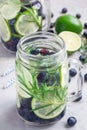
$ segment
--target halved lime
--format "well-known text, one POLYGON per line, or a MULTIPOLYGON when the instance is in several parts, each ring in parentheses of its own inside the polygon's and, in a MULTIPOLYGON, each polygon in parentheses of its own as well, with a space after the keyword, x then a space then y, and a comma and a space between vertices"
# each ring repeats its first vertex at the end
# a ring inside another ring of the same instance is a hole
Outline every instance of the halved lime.
POLYGON ((68 31, 64 31, 59 34, 59 35, 64 41, 66 46, 66 50, 69 52, 74 52, 80 49, 80 48, 82 44, 81 39, 79 35, 73 32, 68 31))
POLYGON ((0 25, 1 37, 5 42, 9 41, 11 37, 11 32, 8 22, 5 20, 4 19, 0 14, 0 25))
POLYGON ((3 6, 1 5, 2 6, 0 10, 1 13, 4 18, 8 20, 15 18, 18 14, 21 8, 20 0, 15 0, 15 3, 14 0, 8 0, 5 2, 3 2, 3 6))
MULTIPOLYGON (((41 101, 34 98, 32 100, 32 104, 31 105, 32 109, 37 116, 43 119, 50 119, 54 118, 60 114, 64 109, 65 108, 65 104, 61 104, 60 102, 58 105, 58 101, 56 104, 56 99, 55 99, 53 104, 51 106, 48 102, 47 104, 48 99, 45 101, 41 101), (35 110, 36 109, 38 110, 35 110)), ((50 101, 50 96, 49 99, 50 101)))
MULTIPOLYGON (((17 32, 21 35, 31 34, 32 33, 36 32, 39 28, 39 27, 36 22, 32 15, 27 11, 24 12, 19 16, 15 25, 15 28, 17 32)), ((41 18, 39 15, 38 18, 39 24, 41 22, 41 18)), ((31 10, 31 9, 30 8, 30 10, 31 10)))

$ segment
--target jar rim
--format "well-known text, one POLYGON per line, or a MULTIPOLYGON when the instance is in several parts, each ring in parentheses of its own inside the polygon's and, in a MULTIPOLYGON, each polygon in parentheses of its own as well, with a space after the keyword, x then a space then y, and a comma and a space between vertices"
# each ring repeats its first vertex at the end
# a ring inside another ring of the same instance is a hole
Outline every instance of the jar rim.
POLYGON ((19 41, 18 46, 17 44, 17 49, 19 52, 27 57, 38 58, 40 58, 36 55, 30 54, 31 53, 27 53, 23 50, 23 46, 22 48, 24 42, 29 39, 34 38, 38 36, 39 36, 40 39, 42 36, 45 37, 50 36, 51 38, 55 38, 58 43, 59 43, 58 40, 61 40, 61 49, 53 54, 52 55, 48 55, 44 57, 43 55, 39 56, 42 58, 47 58, 51 56, 59 55, 64 52, 66 52, 66 48, 65 43, 61 37, 54 33, 42 31, 39 31, 34 33, 29 35, 29 34, 22 37, 19 41))

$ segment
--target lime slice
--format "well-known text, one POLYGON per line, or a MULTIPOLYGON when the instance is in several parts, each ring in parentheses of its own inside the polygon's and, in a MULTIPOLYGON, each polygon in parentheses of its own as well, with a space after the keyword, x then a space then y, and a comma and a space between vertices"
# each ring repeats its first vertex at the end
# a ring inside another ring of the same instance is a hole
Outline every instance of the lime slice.
POLYGON ((79 35, 73 32, 68 31, 64 31, 59 34, 59 35, 64 41, 66 45, 66 50, 69 52, 74 52, 80 49, 80 48, 82 44, 81 39, 79 35))
POLYGON ((15 18, 18 14, 21 8, 21 5, 19 0, 15 0, 15 2, 12 0, 7 0, 7 1, 3 3, 3 6, 1 5, 2 6, 0 10, 1 13, 4 18, 8 20, 15 18))
POLYGON ((28 94, 28 90, 24 87, 26 86, 24 86, 20 83, 18 83, 19 85, 15 88, 17 89, 17 93, 23 98, 30 98, 31 97, 29 93, 28 94))
POLYGON ((11 37, 11 33, 10 28, 8 22, 4 20, 2 16, 0 14, 0 27, 1 33, 1 37, 5 42, 9 41, 11 37))
POLYGON ((60 114, 64 109, 65 108, 65 104, 59 104, 58 106, 58 102, 56 105, 55 101, 56 103, 56 99, 55 99, 53 104, 51 105, 46 102, 48 100, 41 102, 43 101, 38 100, 34 98, 32 100, 32 104, 31 105, 32 109, 37 116, 43 119, 50 119, 54 118, 60 114), (59 109, 56 109, 57 107, 59 109), (55 111, 52 110, 54 110, 55 108, 55 111), (43 107, 44 106, 46 107, 43 107), (39 108, 41 109, 38 109, 39 108), (38 110, 35 110, 36 109, 38 110))
MULTIPOLYGON (((15 23, 15 27, 16 31, 21 35, 23 35, 30 34, 36 32, 39 28, 39 27, 35 21, 32 15, 27 11, 23 13, 18 17, 16 24, 15 23)), ((41 17, 39 16, 38 16, 38 21, 42 22, 41 21, 41 17)), ((30 8, 30 10, 31 10, 31 9, 30 8)))

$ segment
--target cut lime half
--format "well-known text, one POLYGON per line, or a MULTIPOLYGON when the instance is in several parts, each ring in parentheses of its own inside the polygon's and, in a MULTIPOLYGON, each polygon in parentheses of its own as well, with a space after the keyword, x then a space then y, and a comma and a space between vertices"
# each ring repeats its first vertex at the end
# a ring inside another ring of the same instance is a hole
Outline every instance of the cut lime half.
POLYGON ((15 0, 15 3, 14 0, 8 0, 5 2, 3 2, 3 6, 1 3, 1 7, 0 11, 3 17, 8 20, 15 18, 18 14, 21 8, 20 0, 15 0))
POLYGON ((68 31, 64 31, 59 34, 59 35, 64 41, 66 45, 66 50, 69 52, 74 52, 80 49, 80 48, 82 44, 81 39, 79 35, 73 32, 68 31))
MULTIPOLYGON (((19 16, 15 25, 15 28, 18 33, 23 36, 23 35, 30 34, 36 32, 39 28, 39 27, 35 21, 32 15, 27 11, 26 11, 19 16)), ((39 23, 41 23, 41 18, 39 15, 38 18, 39 23)))
POLYGON ((5 20, 4 19, 0 14, 0 25, 1 37, 5 42, 9 41, 11 37, 11 32, 8 22, 5 20))
POLYGON ((37 116, 43 119, 50 119, 54 118, 60 114, 64 109, 65 108, 65 104, 60 104, 56 103, 58 104, 54 103, 57 101, 55 100, 53 104, 49 104, 45 101, 43 101, 43 102, 34 98, 32 100, 32 104, 31 105, 32 109, 37 116), (38 110, 35 110, 36 109, 38 110))

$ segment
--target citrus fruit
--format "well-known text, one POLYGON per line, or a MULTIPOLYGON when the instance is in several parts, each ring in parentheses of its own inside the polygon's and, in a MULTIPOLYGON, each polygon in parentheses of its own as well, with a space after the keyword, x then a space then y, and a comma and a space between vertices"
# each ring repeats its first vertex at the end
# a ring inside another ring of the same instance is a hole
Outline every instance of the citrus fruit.
MULTIPOLYGON (((34 112, 37 116, 43 119, 50 119, 54 118, 60 114, 64 109, 65 108, 65 104, 60 104, 56 103, 58 104, 54 103, 56 102, 56 99, 55 99, 53 104, 51 105, 49 104, 45 101, 43 101, 43 102, 34 98, 32 100, 32 104, 31 105, 33 111, 34 110, 34 112), (38 110, 35 110, 33 109, 37 109, 38 110), (38 109, 39 107, 41 109, 38 109), (56 109, 55 110, 55 111, 52 110, 56 109)), ((49 98, 51 98, 50 96, 49 98)))
MULTIPOLYGON (((32 15, 33 14, 31 14, 27 11, 26 11, 21 14, 19 16, 15 24, 15 28, 17 32, 21 35, 31 34, 32 33, 36 32, 39 28, 39 27, 35 21, 35 20, 32 15)), ((39 15, 38 18, 39 23, 41 23, 41 18, 39 15)), ((31 13, 31 11, 33 10, 29 9, 31 13)), ((35 17, 37 17, 36 15, 35 17)))
POLYGON ((6 42, 10 40, 11 36, 11 32, 8 22, 5 20, 4 19, 0 14, 0 26, 1 34, 1 38, 6 42))
POLYGON ((64 41, 66 45, 66 50, 69 52, 74 52, 80 49, 80 48, 82 44, 81 39, 79 35, 73 32, 68 31, 64 31, 59 34, 59 35, 64 41))
POLYGON ((3 2, 0 10, 1 14, 5 19, 9 20, 15 18, 18 14, 21 8, 20 1, 21 0, 15 0, 15 2, 12 0, 8 0, 5 2, 3 2))
POLYGON ((55 22, 55 29, 57 33, 59 33, 63 31, 70 31, 74 32, 78 34, 81 33, 82 29, 82 25, 81 21, 77 18, 73 16, 68 14, 69 15, 65 15, 59 16, 55 22))

